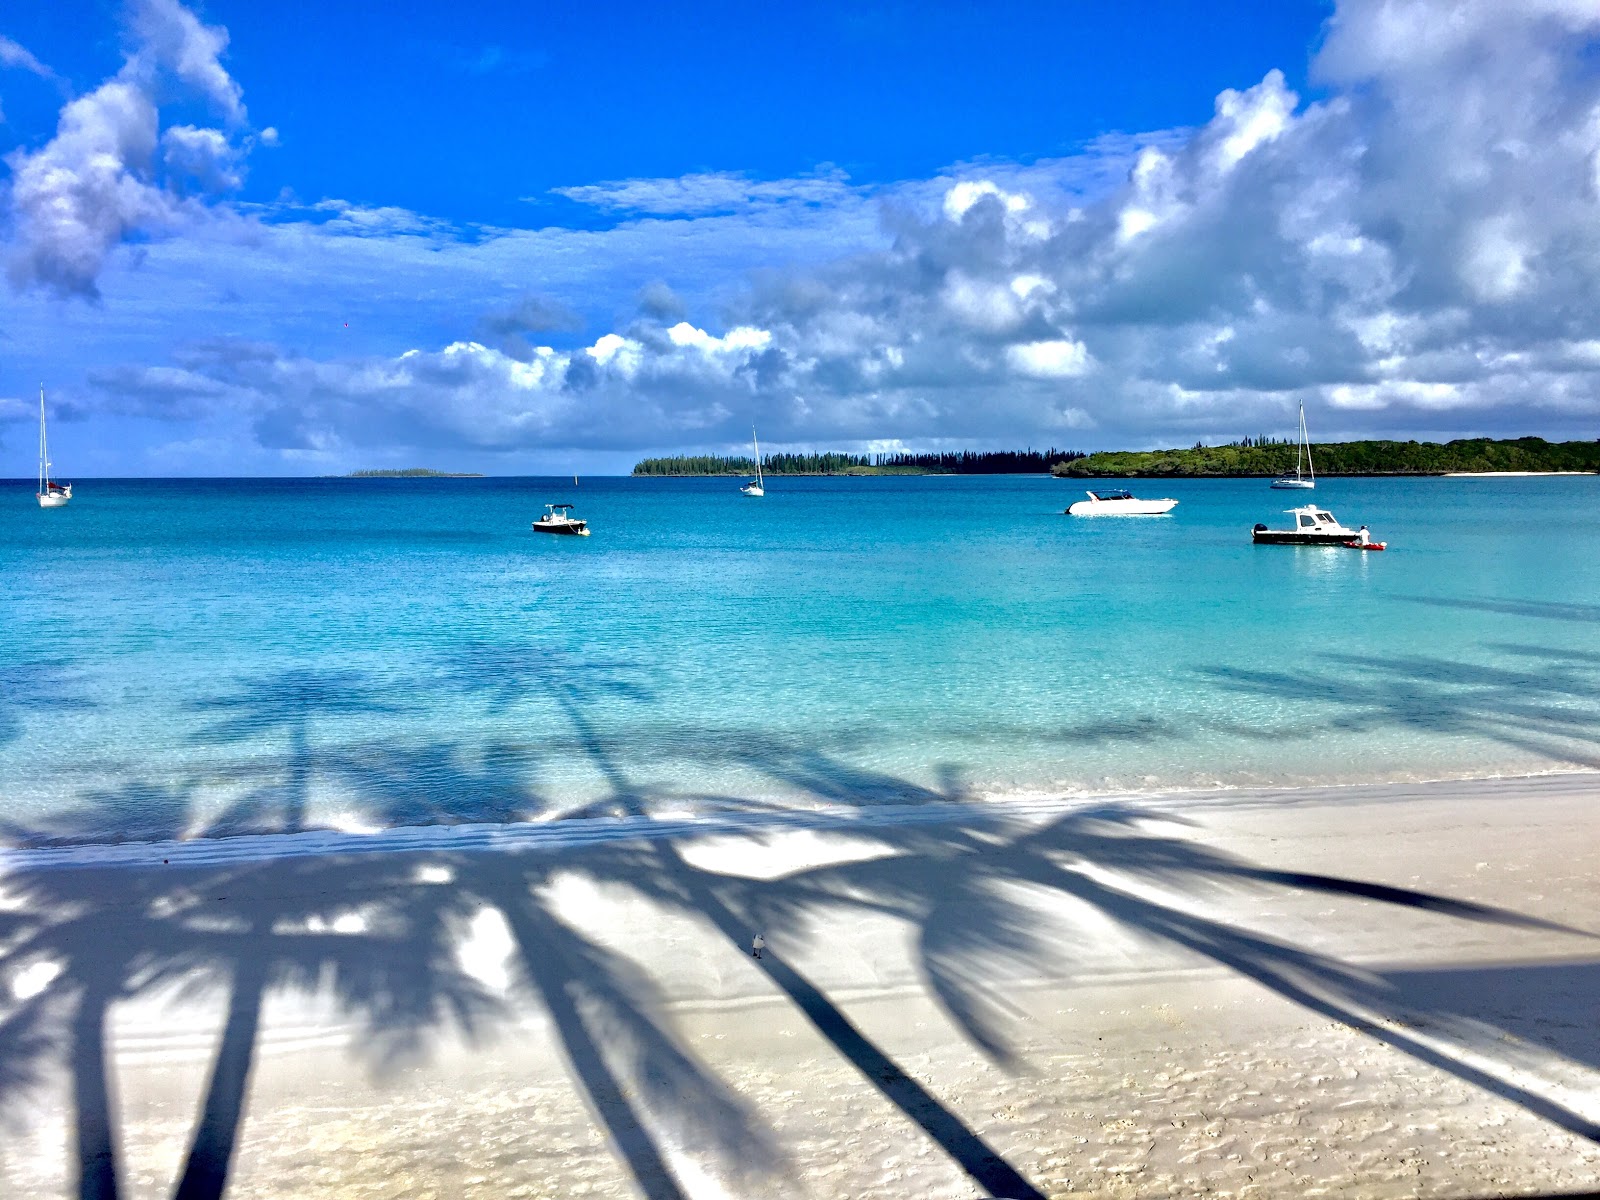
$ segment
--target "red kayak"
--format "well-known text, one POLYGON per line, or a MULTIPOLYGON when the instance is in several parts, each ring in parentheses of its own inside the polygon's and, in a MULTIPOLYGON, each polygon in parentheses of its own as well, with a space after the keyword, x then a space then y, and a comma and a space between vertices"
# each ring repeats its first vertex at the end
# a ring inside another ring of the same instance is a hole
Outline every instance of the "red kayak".
POLYGON ((1361 550, 1372 551, 1381 551, 1386 549, 1386 542, 1370 542, 1364 543, 1353 540, 1342 543, 1345 547, 1361 550))

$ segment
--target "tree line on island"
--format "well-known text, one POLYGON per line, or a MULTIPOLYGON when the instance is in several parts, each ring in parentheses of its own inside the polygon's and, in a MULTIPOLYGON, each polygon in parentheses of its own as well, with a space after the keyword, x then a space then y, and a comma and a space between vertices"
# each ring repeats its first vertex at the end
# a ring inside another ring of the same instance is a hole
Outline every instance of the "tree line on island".
MULTIPOLYGON (((1536 436, 1513 439, 1458 439, 1446 443, 1382 440, 1311 444, 1312 459, 1318 475, 1432 475, 1460 472, 1600 472, 1600 440, 1552 443, 1536 436)), ((1051 472, 1059 477, 1274 477, 1294 470, 1297 458, 1297 442, 1247 438, 1227 445, 1136 452, 1118 451, 1093 453, 1054 465, 1051 472)))
MULTIPOLYGON (((1052 449, 1045 451, 963 451, 955 452, 851 454, 834 452, 765 454, 761 457, 762 471, 770 475, 967 474, 997 474, 1048 473, 1056 464, 1083 457, 1083 452, 1052 449)), ((634 476, 688 476, 753 475, 756 470, 755 460, 749 456, 686 455, 644 459, 631 470, 634 476)))
MULTIPOLYGON (((1190 477, 1274 477, 1295 469, 1298 445, 1293 439, 1246 438, 1224 445, 1142 451, 1085 452, 1068 450, 980 451, 860 454, 833 452, 768 454, 762 457, 762 471, 768 475, 999 474, 1047 473, 1073 478, 1190 477)), ((1551 443, 1537 436, 1512 439, 1460 439, 1445 443, 1386 440, 1316 443, 1310 448, 1318 475, 1433 475, 1457 472, 1600 472, 1600 440, 1551 443)), ((681 455, 644 459, 633 467, 633 476, 753 476, 756 463, 751 456, 681 455)))

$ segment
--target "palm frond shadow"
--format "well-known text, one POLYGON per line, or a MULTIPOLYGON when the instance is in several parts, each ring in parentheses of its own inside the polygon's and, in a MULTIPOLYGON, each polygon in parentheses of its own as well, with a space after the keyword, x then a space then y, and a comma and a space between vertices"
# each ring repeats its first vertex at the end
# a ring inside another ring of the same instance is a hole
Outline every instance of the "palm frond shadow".
MULTIPOLYGON (((865 821, 852 834, 880 842, 881 857, 764 880, 718 873, 688 859, 679 833, 656 827, 660 797, 593 715, 599 702, 649 705, 654 690, 636 667, 535 646, 468 646, 425 682, 527 715, 537 727, 525 741, 401 743, 359 753, 318 745, 324 719, 384 717, 403 707, 354 672, 252 679, 204 710, 208 744, 257 748, 218 773, 223 784, 249 784, 223 812, 204 817, 195 788, 130 782, 25 835, 30 843, 86 840, 137 806, 151 838, 308 830, 315 787, 337 785, 376 827, 613 816, 630 818, 630 837, 584 851, 439 851, 119 872, 40 869, 7 876, 18 905, 0 913, 0 978, 46 966, 56 971, 47 987, 0 1010, 0 1112, 63 1069, 72 1083, 79 1195, 116 1196, 121 1176, 105 1023, 113 1005, 138 996, 226 996, 221 1031, 175 1194, 195 1200, 222 1195, 239 1135, 265 999, 276 990, 324 991, 364 1029, 360 1050, 379 1074, 424 1057, 448 1031, 481 1045, 513 1033, 529 1000, 546 1014, 570 1075, 639 1190, 651 1200, 681 1197, 674 1153, 708 1158, 751 1195, 782 1165, 772 1134, 759 1115, 683 1044, 667 1016, 665 996, 628 956, 585 934, 553 900, 565 872, 715 928, 744 969, 760 972, 877 1091, 992 1196, 1035 1197, 1040 1193, 954 1111, 870 1040, 799 966, 774 953, 755 963, 744 951, 753 930, 807 925, 839 909, 887 914, 915 924, 925 984, 959 1029, 997 1063, 1023 1071, 1006 983, 1031 969, 1072 970, 1075 946, 1015 899, 1019 886, 1072 898, 1149 941, 1222 965, 1313 1011, 1336 1017, 1591 1138, 1588 1120, 1481 1064, 1486 1023, 1444 1009, 1397 975, 1386 979, 1204 915, 1186 900, 1236 889, 1309 891, 1459 920, 1552 929, 1521 914, 1368 881, 1269 869, 1149 832, 1136 812, 1112 806, 1081 810, 1038 830, 967 814, 947 823, 897 827, 865 821), (515 949, 515 988, 491 991, 460 966, 461 933, 486 909, 501 914, 515 949), (605 795, 582 808, 564 809, 539 781, 544 765, 560 754, 580 754, 605 782, 605 795), (284 753, 260 759, 262 733, 282 737, 284 753)), ((733 765, 771 780, 779 790, 864 813, 891 797, 930 806, 974 799, 953 765, 930 787, 861 768, 815 746, 767 738, 689 748, 709 766, 733 765)), ((1421 698, 1466 730, 1492 719, 1420 679, 1429 663, 1374 666, 1337 703, 1389 717, 1421 698)), ((1552 705, 1569 712, 1589 699, 1582 676, 1558 677, 1548 703, 1521 672, 1464 673, 1448 685, 1507 702, 1497 721, 1504 736, 1519 736, 1552 705)), ((777 803, 719 795, 715 805, 784 825, 777 803)), ((1302 688, 1304 678, 1234 676, 1231 687, 1302 688)), ((1581 713, 1567 728, 1587 737, 1581 713)))
POLYGON ((57 713, 94 708, 94 702, 83 697, 78 682, 74 679, 70 660, 64 659, 34 660, 0 664, 0 745, 21 737, 24 720, 35 711, 57 713))
POLYGON ((1430 913, 1451 919, 1554 932, 1592 941, 1600 935, 1498 907, 1357 879, 1263 868, 1182 839, 1152 834, 1139 810, 1112 804, 1075 812, 1038 829, 1015 830, 1002 837, 974 837, 971 829, 917 830, 908 840, 895 831, 885 833, 886 856, 798 872, 773 883, 793 892, 788 911, 816 913, 822 906, 892 913, 916 924, 922 969, 930 991, 975 1045, 1001 1063, 1013 1062, 1014 1011, 1006 996, 1044 964, 1069 972, 1092 936, 1086 929, 1043 927, 1035 910, 1018 902, 1017 889, 1035 889, 1072 899, 1154 947, 1176 950, 1240 975, 1307 1009, 1361 1030, 1421 1061, 1519 1105, 1581 1137, 1600 1142, 1600 1123, 1523 1083, 1523 1064, 1506 1059, 1502 1024, 1491 1016, 1450 1010, 1398 972, 1387 978, 1204 914, 1204 900, 1245 891, 1301 891, 1430 913))
MULTIPOLYGON (((630 677, 628 664, 606 662, 592 676, 581 662, 531 646, 521 655, 499 647, 492 656, 499 676, 484 671, 481 648, 470 648, 462 660, 447 666, 454 678, 498 704, 555 704, 578 738, 587 757, 608 784, 609 794, 581 811, 582 816, 616 815, 647 821, 653 813, 650 793, 635 782, 589 716, 588 704, 602 689, 611 695, 643 700, 651 694, 630 677)), ((953 1112, 867 1038, 821 990, 792 964, 770 952, 755 965, 874 1088, 916 1124, 989 1194, 1024 1200, 1042 1200, 1041 1194, 953 1112)), ((745 889, 691 864, 672 839, 641 835, 650 852, 645 860, 634 859, 617 880, 659 902, 677 907, 715 927, 740 957, 753 929, 753 909, 738 902, 745 889)), ((915 791, 909 784, 855 770, 812 750, 754 758, 773 777, 827 799, 866 802, 892 782, 899 796, 915 791)), ((730 761, 750 761, 751 750, 723 751, 730 761)))
POLYGON ((1415 655, 1379 656, 1332 653, 1321 656, 1329 669, 1308 668, 1280 671, 1217 667, 1201 673, 1225 688, 1245 694, 1298 701, 1310 696, 1344 714, 1324 721, 1346 729, 1410 729, 1435 735, 1457 735, 1491 740, 1548 761, 1600 770, 1600 659, 1570 654, 1558 648, 1520 646, 1519 657, 1541 661, 1537 669, 1519 669, 1415 655))

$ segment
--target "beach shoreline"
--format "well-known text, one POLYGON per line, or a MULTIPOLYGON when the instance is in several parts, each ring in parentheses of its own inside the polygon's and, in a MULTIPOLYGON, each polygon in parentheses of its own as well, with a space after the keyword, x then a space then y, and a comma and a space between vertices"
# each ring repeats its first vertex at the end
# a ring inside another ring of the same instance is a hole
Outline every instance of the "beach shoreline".
POLYGON ((417 845, 360 853, 44 867, 8 853, 0 890, 13 933, 1 964, 0 1067, 38 1086, 7 1094, 0 1192, 75 1195, 73 1144, 91 1065, 67 1048, 75 1004, 113 980, 104 1059, 125 1196, 168 1194, 181 1167, 249 979, 261 1004, 234 1111, 228 1195, 976 1196, 986 1194, 979 1144, 1043 1196, 1263 1195, 1468 1196, 1600 1188, 1599 840, 1591 832, 1600 779, 1574 773, 1518 779, 1132 797, 954 807, 921 820, 711 828, 643 819, 585 844, 417 845), (748 950, 755 931, 770 947, 759 964, 748 950))

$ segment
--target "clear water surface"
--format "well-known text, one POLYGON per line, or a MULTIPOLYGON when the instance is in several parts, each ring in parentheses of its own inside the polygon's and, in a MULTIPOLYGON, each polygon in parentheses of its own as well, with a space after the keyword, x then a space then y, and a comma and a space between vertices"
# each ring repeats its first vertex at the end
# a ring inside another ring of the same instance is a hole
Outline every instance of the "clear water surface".
POLYGON ((1264 481, 1136 481, 1135 494, 1180 499, 1170 518, 1080 520, 1062 514, 1084 485, 1041 477, 777 478, 763 500, 740 497, 735 479, 425 480, 82 481, 68 509, 41 512, 24 483, 0 494, 0 769, 6 842, 98 841, 258 830, 540 819, 625 796, 658 812, 757 804, 902 802, 1017 792, 1095 792, 1470 776, 1600 767, 1600 478, 1323 480, 1312 495, 1270 491, 1264 481), (1248 528, 1308 498, 1391 543, 1387 553, 1251 545, 1248 528), (534 534, 529 523, 547 501, 571 501, 595 529, 587 540, 534 534))

